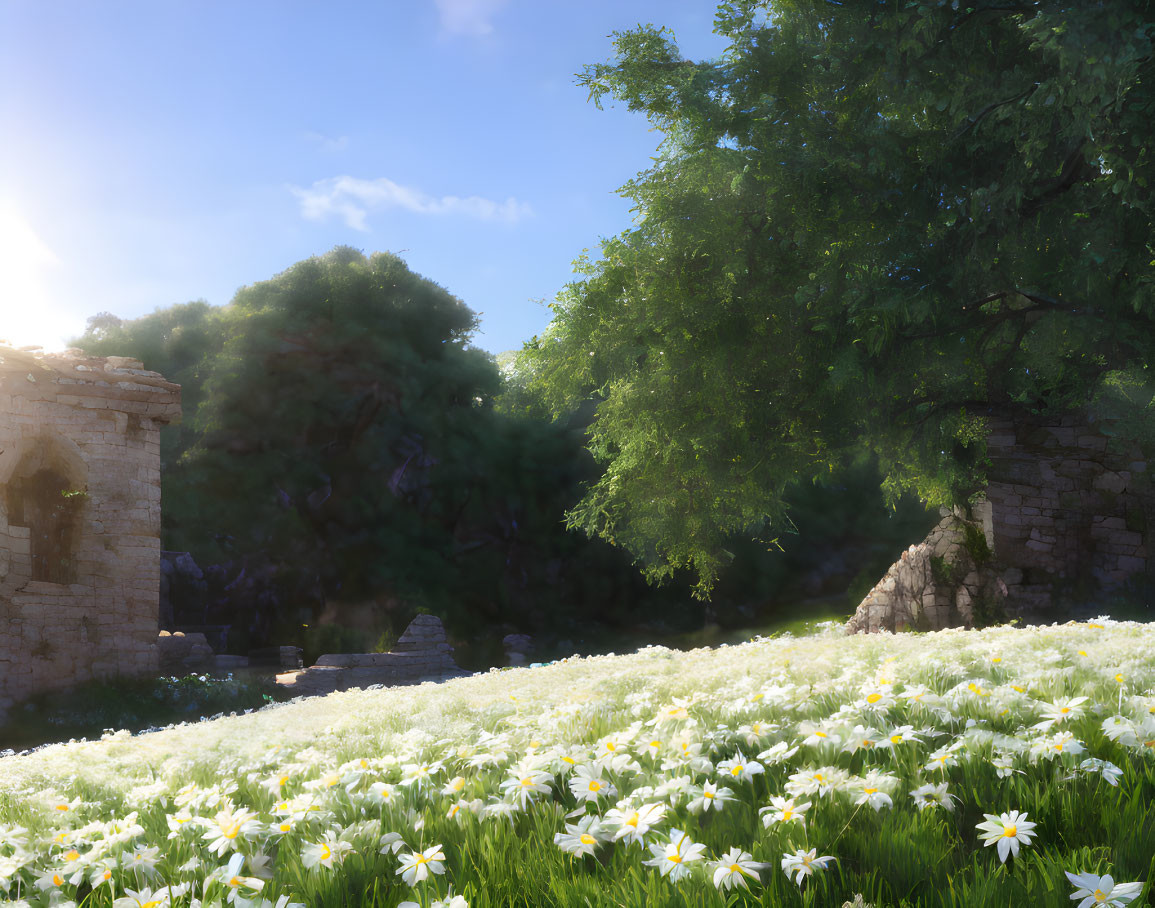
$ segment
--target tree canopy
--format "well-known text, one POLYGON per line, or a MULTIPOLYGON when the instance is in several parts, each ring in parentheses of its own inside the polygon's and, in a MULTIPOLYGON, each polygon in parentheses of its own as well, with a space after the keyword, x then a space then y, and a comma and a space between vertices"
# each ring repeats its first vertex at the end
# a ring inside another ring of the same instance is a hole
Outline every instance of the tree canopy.
POLYGON ((865 448, 878 454, 891 495, 911 488, 933 505, 963 502, 983 486, 983 416, 993 408, 1039 412, 1096 405, 1136 436, 1148 432, 1155 279, 1151 200, 1153 87, 1151 3, 1114 0, 1090 3, 833 2, 729 0, 719 7, 715 25, 730 47, 718 60, 683 59, 671 33, 649 25, 615 35, 615 59, 586 68, 580 79, 596 102, 614 98, 647 117, 665 136, 654 164, 620 191, 635 202, 635 226, 601 244, 600 257, 579 259, 576 277, 553 303, 554 320, 522 353, 517 366, 544 403, 558 413, 593 395, 599 402, 589 446, 606 470, 568 517, 571 525, 612 540, 643 560, 652 579, 691 566, 705 595, 727 560, 727 534, 755 531, 781 518, 783 493, 794 479, 823 474, 865 448))
POLYGON ((581 443, 583 425, 569 419, 552 422, 500 411, 493 405, 502 380, 491 356, 469 344, 477 316, 444 288, 412 272, 397 256, 339 248, 242 289, 227 307, 197 302, 173 306, 132 321, 101 312, 74 344, 95 355, 132 356, 183 385, 183 423, 162 429, 163 545, 188 552, 232 593, 197 595, 196 614, 177 613, 177 624, 230 623, 247 644, 287 641, 327 603, 371 603, 382 628, 398 631, 419 607, 444 616, 459 640, 488 636, 498 653, 474 652, 466 661, 487 664, 500 657, 500 636, 515 631, 586 640, 592 627, 673 612, 701 613, 682 591, 658 603, 622 552, 566 532, 561 517, 597 472, 581 443))

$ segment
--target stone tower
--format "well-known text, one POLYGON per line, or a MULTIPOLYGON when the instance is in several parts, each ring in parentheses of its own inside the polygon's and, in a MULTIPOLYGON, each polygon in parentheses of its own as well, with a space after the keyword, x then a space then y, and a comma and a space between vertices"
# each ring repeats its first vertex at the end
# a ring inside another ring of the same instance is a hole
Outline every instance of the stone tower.
POLYGON ((160 427, 180 416, 180 388, 133 360, 120 357, 94 358, 75 350, 55 355, 0 347, 0 723, 13 703, 32 694, 92 680, 156 671, 160 558, 160 427))

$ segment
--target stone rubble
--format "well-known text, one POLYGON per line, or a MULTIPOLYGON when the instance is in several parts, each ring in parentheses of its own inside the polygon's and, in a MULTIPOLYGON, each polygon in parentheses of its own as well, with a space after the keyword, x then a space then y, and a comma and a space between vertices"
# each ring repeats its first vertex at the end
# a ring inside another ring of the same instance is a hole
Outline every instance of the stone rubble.
POLYGON ((315 695, 375 685, 397 685, 443 680, 471 675, 457 666, 441 620, 434 615, 418 615, 409 625, 390 652, 366 654, 328 654, 320 656, 316 664, 310 668, 278 674, 275 681, 295 695, 315 695))

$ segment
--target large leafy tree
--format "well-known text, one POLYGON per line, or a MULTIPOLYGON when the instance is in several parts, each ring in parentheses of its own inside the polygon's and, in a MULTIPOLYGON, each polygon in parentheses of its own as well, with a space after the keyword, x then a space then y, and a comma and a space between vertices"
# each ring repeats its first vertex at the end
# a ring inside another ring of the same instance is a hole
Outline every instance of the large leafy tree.
MULTIPOLYGON (((581 444, 581 421, 537 419, 493 406, 502 379, 490 356, 468 344, 477 318, 463 303, 392 256, 340 248, 242 289, 227 307, 200 302, 172 306, 133 321, 102 313, 89 320, 89 331, 73 343, 96 355, 132 356, 183 385, 184 421, 162 429, 164 546, 191 552, 215 580, 210 591, 177 604, 179 624, 218 621, 251 631, 248 643, 282 642, 326 602, 379 602, 378 619, 396 631, 418 606, 440 613, 461 638, 500 637, 514 630, 581 641, 595 624, 619 624, 648 612, 698 613, 682 590, 658 603, 621 552, 565 532, 561 517, 596 471, 581 444)), ((500 657, 498 652, 473 652, 472 664, 500 657)))
POLYGON ((996 407, 1015 413, 1100 405, 1142 435, 1155 323, 1155 250, 1152 245, 1153 20, 1151 3, 1108 0, 1094 3, 826 2, 822 0, 730 0, 719 7, 715 26, 730 48, 716 61, 684 60, 669 32, 650 26, 615 35, 616 58, 581 75, 595 102, 614 98, 643 113, 666 136, 653 165, 621 190, 636 203, 636 226, 602 243, 600 258, 578 260, 578 277, 558 296, 551 325, 524 350, 518 367, 555 411, 593 394, 600 402, 589 445, 607 469, 571 514, 569 523, 622 544, 646 562, 651 578, 691 565, 705 594, 727 560, 726 535, 781 518, 783 492, 795 478, 820 475, 866 447, 879 454, 890 493, 912 488, 931 504, 959 503, 982 487, 983 416, 996 407))

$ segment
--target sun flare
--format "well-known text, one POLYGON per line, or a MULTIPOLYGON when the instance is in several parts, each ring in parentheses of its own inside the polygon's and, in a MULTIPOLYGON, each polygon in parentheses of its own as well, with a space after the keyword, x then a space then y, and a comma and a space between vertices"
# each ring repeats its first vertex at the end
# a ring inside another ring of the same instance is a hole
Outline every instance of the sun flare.
POLYGON ((38 344, 48 350, 63 349, 67 336, 77 333, 76 327, 53 301, 49 285, 53 272, 59 268, 61 261, 17 207, 9 202, 0 200, 0 341, 17 346, 38 344))

